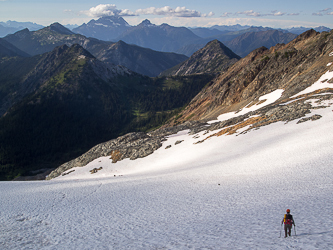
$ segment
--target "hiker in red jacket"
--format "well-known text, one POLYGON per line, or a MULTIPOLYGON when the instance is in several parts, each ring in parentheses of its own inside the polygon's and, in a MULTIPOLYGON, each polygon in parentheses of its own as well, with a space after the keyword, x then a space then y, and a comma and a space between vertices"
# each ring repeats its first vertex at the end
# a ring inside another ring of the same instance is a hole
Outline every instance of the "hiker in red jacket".
POLYGON ((287 214, 284 215, 284 219, 282 220, 281 225, 284 223, 285 237, 287 237, 287 235, 291 236, 291 232, 292 226, 293 224, 295 227, 294 219, 293 221, 293 217, 290 213, 290 209, 288 209, 286 210, 287 214))

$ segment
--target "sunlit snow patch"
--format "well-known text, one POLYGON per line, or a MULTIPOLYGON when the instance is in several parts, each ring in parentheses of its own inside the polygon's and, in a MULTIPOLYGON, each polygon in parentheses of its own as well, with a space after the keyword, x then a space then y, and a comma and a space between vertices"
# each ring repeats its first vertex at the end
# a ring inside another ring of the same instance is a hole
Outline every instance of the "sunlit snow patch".
POLYGON ((283 103, 279 104, 281 105, 287 105, 296 101, 301 100, 304 98, 302 97, 300 98, 299 98, 283 103))
POLYGON ((218 116, 217 120, 214 120, 207 123, 213 123, 218 121, 222 121, 242 115, 246 114, 246 113, 257 110, 263 107, 273 103, 281 97, 284 90, 282 89, 278 89, 268 94, 259 97, 259 104, 251 105, 251 103, 238 112, 231 112, 223 114, 219 116, 218 116))
POLYGON ((293 98, 295 97, 313 92, 317 90, 328 88, 333 88, 333 84, 329 83, 328 81, 333 78, 333 72, 328 71, 320 77, 318 81, 317 81, 309 87, 295 95, 289 98, 293 98))

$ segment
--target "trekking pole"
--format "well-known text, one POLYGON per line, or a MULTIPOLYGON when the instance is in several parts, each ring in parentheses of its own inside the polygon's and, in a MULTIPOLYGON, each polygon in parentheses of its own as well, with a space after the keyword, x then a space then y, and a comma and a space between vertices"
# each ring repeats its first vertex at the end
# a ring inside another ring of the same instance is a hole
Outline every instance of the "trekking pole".
POLYGON ((297 236, 296 233, 296 225, 294 225, 294 228, 295 236, 297 236))
POLYGON ((280 237, 278 238, 281 238, 282 227, 282 223, 281 225, 280 232, 280 237))

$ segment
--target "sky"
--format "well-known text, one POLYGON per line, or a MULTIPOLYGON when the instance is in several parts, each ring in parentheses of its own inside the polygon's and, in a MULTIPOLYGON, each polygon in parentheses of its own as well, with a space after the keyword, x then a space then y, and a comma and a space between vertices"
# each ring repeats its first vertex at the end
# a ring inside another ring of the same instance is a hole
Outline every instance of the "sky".
POLYGON ((137 25, 145 19, 149 19, 153 24, 159 25, 163 23, 167 23, 173 26, 198 27, 210 27, 214 25, 236 25, 234 24, 261 26, 277 28, 306 27, 312 27, 325 26, 333 29, 333 0, 322 0, 318 1, 308 0, 288 0, 272 1, 254 0, 250 1, 246 0, 235 1, 215 0, 178 0, 161 1, 144 0, 140 1, 132 0, 113 1, 63 0, 28 0, 0 0, 0 21, 5 22, 9 20, 23 22, 32 22, 46 26, 58 22, 64 25, 71 24, 75 24, 80 25, 103 16, 114 15, 120 15, 131 25, 137 25))

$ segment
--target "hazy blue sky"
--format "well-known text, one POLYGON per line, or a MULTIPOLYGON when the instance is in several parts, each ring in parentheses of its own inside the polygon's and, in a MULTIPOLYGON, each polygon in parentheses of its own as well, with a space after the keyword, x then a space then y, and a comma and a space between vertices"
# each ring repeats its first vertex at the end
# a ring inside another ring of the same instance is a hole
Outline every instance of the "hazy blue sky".
POLYGON ((276 0, 272 1, 264 0, 239 0, 199 0, 171 0, 167 1, 145 0, 140 1, 136 0, 107 1, 67 0, 0 0, 0 21, 30 21, 47 26, 54 22, 58 22, 62 24, 77 24, 79 25, 92 19, 97 19, 104 15, 121 15, 130 25, 136 25, 145 19, 149 19, 152 23, 157 24, 167 23, 174 26, 182 26, 191 27, 198 26, 209 27, 215 25, 231 25, 235 24, 265 26, 280 28, 301 26, 310 27, 325 26, 333 28, 333 0, 276 0))

